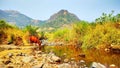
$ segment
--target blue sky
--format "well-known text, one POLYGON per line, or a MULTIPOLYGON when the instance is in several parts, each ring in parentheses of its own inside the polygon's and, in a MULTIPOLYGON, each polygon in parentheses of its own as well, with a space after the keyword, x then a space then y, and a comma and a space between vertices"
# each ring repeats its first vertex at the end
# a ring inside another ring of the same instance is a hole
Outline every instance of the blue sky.
POLYGON ((34 19, 45 20, 46 20, 52 15, 62 9, 65 9, 72 13, 76 14, 79 18, 79 19, 83 20, 90 21, 90 22, 93 21, 100 16, 102 16, 100 15, 104 12, 106 13, 110 13, 113 9, 115 12, 115 14, 120 13, 120 0, 0 0, 0 9, 5 10, 16 10, 34 19))

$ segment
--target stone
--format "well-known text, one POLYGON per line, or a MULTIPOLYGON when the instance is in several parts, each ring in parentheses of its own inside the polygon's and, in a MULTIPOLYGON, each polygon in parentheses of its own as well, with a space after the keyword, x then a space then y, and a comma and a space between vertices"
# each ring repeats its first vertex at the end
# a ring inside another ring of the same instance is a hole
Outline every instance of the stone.
POLYGON ((108 67, 111 68, 118 68, 115 64, 112 64, 108 67))
POLYGON ((70 64, 66 63, 65 63, 58 65, 58 68, 72 68, 70 64))
POLYGON ((85 63, 85 61, 84 60, 80 60, 80 63, 85 63))
POLYGON ((42 51, 35 51, 36 54, 42 54, 42 51))
POLYGON ((58 68, 58 65, 56 64, 45 63, 42 68, 58 68))
POLYGON ((71 58, 71 61, 74 61, 75 59, 76 58, 71 58))
POLYGON ((64 59, 64 62, 67 63, 69 62, 69 59, 64 59))
POLYGON ((27 57, 23 57, 22 61, 25 63, 28 63, 32 61, 33 57, 29 56, 27 57))
POLYGON ((103 64, 95 62, 93 62, 90 68, 106 68, 103 64))
POLYGON ((41 63, 39 64, 32 67, 33 68, 42 68, 44 64, 45 63, 41 63))
POLYGON ((12 62, 9 60, 5 61, 4 60, 4 64, 6 65, 12 62))
POLYGON ((61 60, 61 58, 60 58, 53 53, 49 53, 47 57, 47 60, 52 63, 56 62, 60 62, 61 60))
POLYGON ((10 59, 13 55, 13 53, 10 53, 8 55, 10 59))

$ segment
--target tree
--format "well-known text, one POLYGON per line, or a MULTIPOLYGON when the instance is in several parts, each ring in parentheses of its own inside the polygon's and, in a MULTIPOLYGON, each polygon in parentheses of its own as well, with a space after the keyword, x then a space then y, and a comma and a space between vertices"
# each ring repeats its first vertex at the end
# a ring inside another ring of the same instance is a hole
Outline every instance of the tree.
POLYGON ((3 20, 0 20, 0 29, 3 29, 12 28, 12 26, 8 24, 3 20))
POLYGON ((112 9, 111 13, 107 14, 106 13, 102 13, 102 16, 101 16, 94 21, 97 23, 98 23, 102 24, 108 22, 116 22, 116 18, 117 19, 114 15, 113 16, 114 12, 112 9))
POLYGON ((25 27, 24 30, 29 32, 30 35, 35 35, 36 37, 37 33, 36 31, 40 28, 30 25, 29 25, 25 27))

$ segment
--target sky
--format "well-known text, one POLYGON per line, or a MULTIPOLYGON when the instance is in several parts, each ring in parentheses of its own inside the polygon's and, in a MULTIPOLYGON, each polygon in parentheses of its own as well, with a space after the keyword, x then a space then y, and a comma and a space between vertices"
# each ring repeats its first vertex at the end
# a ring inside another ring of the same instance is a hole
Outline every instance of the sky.
POLYGON ((112 9, 113 10, 116 12, 113 14, 117 15, 116 14, 120 13, 120 0, 0 0, 0 9, 3 10, 14 10, 19 11, 19 12, 28 16, 34 19, 42 20, 46 20, 50 18, 50 16, 54 14, 55 13, 56 13, 62 9, 68 10, 70 12, 78 16, 79 18, 79 19, 91 22, 95 20, 97 18, 101 16, 103 12, 106 13, 111 13, 112 9))

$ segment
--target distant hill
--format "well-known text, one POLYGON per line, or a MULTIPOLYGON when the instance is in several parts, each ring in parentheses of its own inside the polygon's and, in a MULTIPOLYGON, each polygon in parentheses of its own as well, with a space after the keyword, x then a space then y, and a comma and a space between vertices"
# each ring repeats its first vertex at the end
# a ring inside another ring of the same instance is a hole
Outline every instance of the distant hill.
POLYGON ((30 24, 33 25, 40 26, 42 28, 58 28, 64 25, 70 24, 76 22, 76 21, 80 21, 78 17, 74 14, 71 13, 66 10, 61 10, 57 13, 53 14, 49 19, 45 21, 37 20, 31 18, 17 11, 13 10, 0 10, 0 19, 6 20, 8 22, 12 24, 14 24, 20 27, 23 27, 30 24))
POLYGON ((5 20, 11 24, 18 25, 16 26, 23 27, 29 24, 33 25, 37 25, 41 23, 39 22, 43 22, 39 20, 35 20, 17 11, 13 10, 0 10, 0 19, 1 19, 5 20))
POLYGON ((66 10, 60 10, 59 12, 54 14, 47 20, 45 25, 43 26, 48 27, 52 27, 57 28, 67 24, 73 23, 77 21, 80 21, 78 17, 74 14, 71 13, 66 10))

